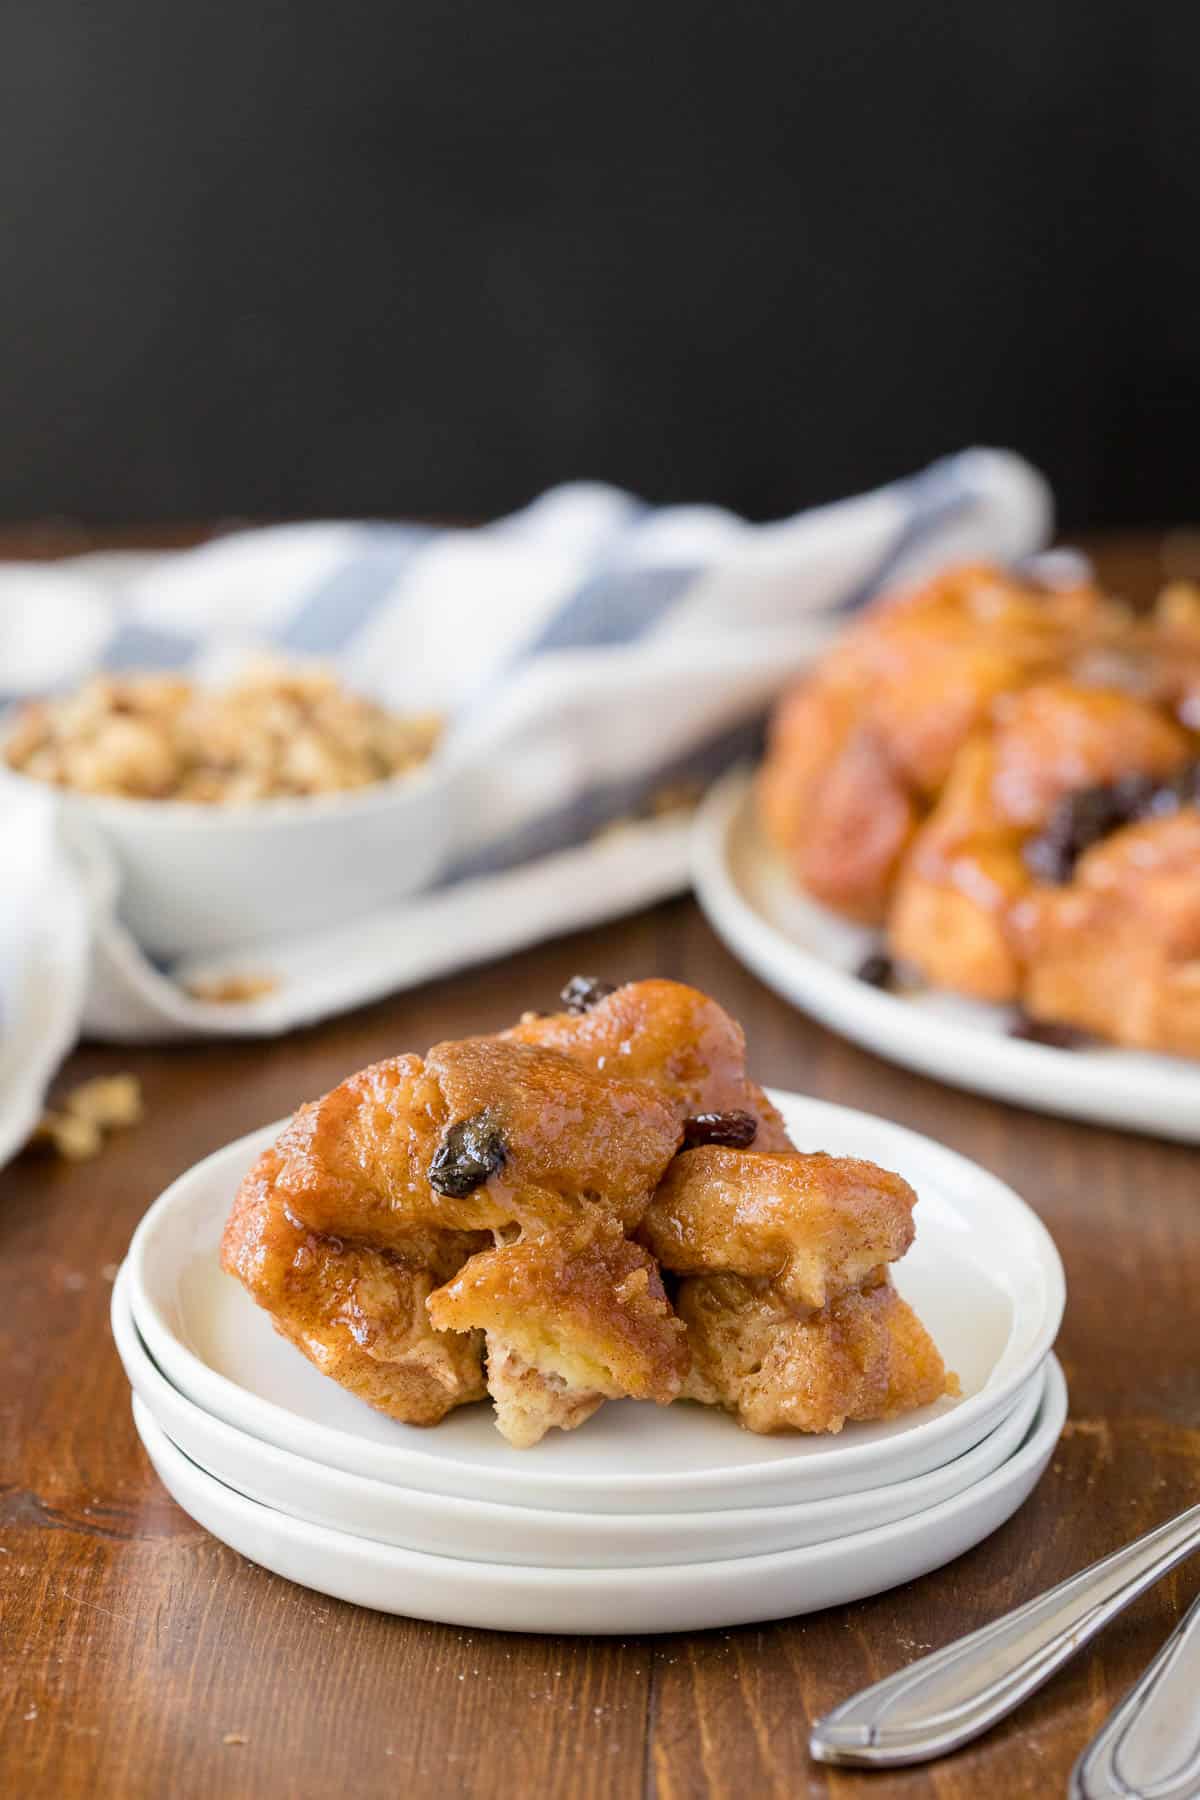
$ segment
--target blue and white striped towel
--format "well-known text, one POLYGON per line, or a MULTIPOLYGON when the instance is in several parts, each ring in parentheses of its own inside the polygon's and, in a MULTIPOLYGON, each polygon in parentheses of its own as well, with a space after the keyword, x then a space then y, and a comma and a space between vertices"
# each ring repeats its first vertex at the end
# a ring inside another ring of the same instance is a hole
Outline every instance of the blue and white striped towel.
MULTIPOLYGON (((0 922, 0 1002, 13 1025, 14 948, 46 909, 33 897, 75 885, 86 920, 74 937, 90 946, 82 1022, 78 970, 65 982, 68 1019, 45 1034, 56 1056, 81 1026, 114 1040, 281 1031, 461 966, 636 907, 686 886, 686 834, 677 820, 595 840, 606 820, 635 814, 664 783, 712 776, 737 755, 774 693, 826 643, 839 621, 886 581, 915 576, 956 557, 1018 559, 1043 547, 1051 527, 1051 500, 1043 479, 1009 453, 972 449, 875 493, 760 527, 711 507, 650 508, 614 489, 584 483, 555 489, 515 516, 473 532, 384 524, 305 524, 238 533, 190 552, 0 569, 0 696, 71 685, 98 668, 183 667, 214 678, 262 647, 331 659, 346 680, 396 708, 449 711, 458 762, 473 768, 473 800, 434 891, 365 923, 278 946, 279 989, 246 1007, 203 1006, 141 955, 112 915, 112 871, 80 873, 33 816, 6 820, 9 916, 0 922)), ((6 1030, 0 1055, 0 1109, 13 1035, 6 1030)), ((208 969, 236 966, 237 945, 208 969)))

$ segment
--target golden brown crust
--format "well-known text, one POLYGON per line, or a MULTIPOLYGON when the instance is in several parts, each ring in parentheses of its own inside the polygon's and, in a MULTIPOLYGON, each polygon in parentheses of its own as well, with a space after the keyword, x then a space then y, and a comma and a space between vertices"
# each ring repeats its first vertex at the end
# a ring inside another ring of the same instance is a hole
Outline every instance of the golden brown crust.
POLYGON ((426 1070, 439 1084, 450 1118, 461 1119, 485 1113, 496 1120, 507 1149, 504 1164, 486 1185, 495 1207, 494 1225, 520 1224, 532 1229, 544 1206, 553 1224, 577 1213, 580 1204, 604 1206, 630 1228, 636 1224, 658 1179, 681 1139, 679 1123, 665 1096, 621 1068, 596 1069, 560 1053, 556 1047, 501 1038, 476 1038, 434 1046, 426 1060, 426 1070))
POLYGON ((414 1227, 458 1230, 557 1229, 596 1203, 635 1223, 681 1135, 670 1109, 649 1087, 594 1073, 549 1050, 492 1039, 475 1039, 435 1046, 425 1060, 406 1054, 358 1071, 320 1100, 301 1108, 282 1133, 276 1192, 295 1217, 315 1231, 382 1245, 406 1241, 414 1227), (451 1124, 483 1114, 493 1116, 505 1147, 504 1160, 491 1176, 460 1198, 440 1192, 429 1182, 430 1168, 451 1124))
POLYGON ((1158 1049, 1183 1056, 1200 1057, 1200 810, 1190 809, 1130 826, 1096 845, 1081 857, 1074 881, 1062 888, 1035 887, 1013 913, 1013 930, 1029 968, 1024 1002, 1033 1017, 1064 1022, 1133 1047, 1158 1049))
POLYGON ((478 1234, 415 1229, 406 1242, 397 1237, 387 1249, 349 1243, 307 1230, 280 1202, 277 1184, 282 1158, 277 1147, 265 1152, 241 1186, 225 1228, 221 1250, 222 1267, 242 1281, 255 1301, 269 1312, 275 1327, 322 1371, 365 1402, 399 1420, 417 1425, 434 1425, 454 1407, 484 1397, 481 1335, 441 1336, 431 1327, 425 1303, 430 1292, 487 1240, 478 1234))
POLYGON ((772 1282, 789 1304, 820 1308, 831 1297, 862 1282, 875 1269, 904 1255, 913 1240, 915 1193, 903 1178, 866 1161, 817 1153, 761 1153, 706 1146, 681 1154, 671 1164, 642 1222, 640 1236, 664 1267, 679 1274, 726 1272, 772 1282))
MULTIPOLYGON (((1078 1025, 1120 1042, 1196 1055, 1195 971, 1164 935, 1173 929, 1155 895, 1166 891, 1161 871, 1129 870, 1120 904, 1098 899, 1082 866, 1053 887, 1046 865, 1026 862, 1026 850, 1069 797, 1118 782, 1170 780, 1200 747, 1200 591, 1177 588, 1164 595, 1153 617, 1137 620, 1089 586, 1049 594, 988 567, 969 567, 875 605, 778 709, 757 793, 763 823, 804 888, 848 916, 885 923, 889 950, 899 964, 932 984, 988 1001, 1019 1002, 1036 1017, 1078 1025)), ((1200 865, 1174 876, 1173 919, 1200 902, 1200 865)))
POLYGON ((1045 824, 1056 802, 1072 792, 1134 774, 1167 776, 1185 760, 1189 746, 1186 734, 1146 699, 1117 690, 1084 687, 1065 679, 1043 682, 1002 698, 994 710, 995 767, 991 783, 996 811, 1001 822, 1027 832, 1045 824))
POLYGON ((428 1317, 424 1301, 473 1254, 498 1235, 585 1237, 596 1225, 635 1226, 681 1135, 671 1109, 651 1087, 595 1073, 548 1049, 480 1038, 435 1047, 426 1061, 407 1055, 368 1067, 298 1113, 244 1182, 225 1228, 221 1262, 272 1315, 277 1327, 328 1373, 373 1406, 413 1423, 430 1423, 454 1405, 480 1397, 479 1340, 438 1336, 428 1317), (442 1194, 430 1181, 431 1165, 452 1124, 481 1114, 493 1121, 505 1152, 497 1170, 462 1196, 442 1194))
POLYGON ((581 1014, 564 1013, 526 1018, 504 1035, 510 1040, 552 1049, 591 1071, 647 1083, 658 1092, 681 1125, 685 1118, 706 1112, 749 1111, 758 1121, 756 1149, 789 1149, 790 1142, 777 1109, 746 1073, 746 1048, 743 1030, 715 1001, 695 988, 668 980, 652 979, 626 984, 581 1014))
POLYGON ((796 1315, 770 1286, 760 1287, 732 1275, 689 1277, 680 1284, 676 1307, 687 1326, 694 1367, 683 1395, 733 1411, 743 1426, 756 1433, 790 1432, 837 1433, 848 1422, 887 1418, 928 1404, 959 1389, 922 1324, 885 1279, 850 1291, 818 1310, 796 1315))

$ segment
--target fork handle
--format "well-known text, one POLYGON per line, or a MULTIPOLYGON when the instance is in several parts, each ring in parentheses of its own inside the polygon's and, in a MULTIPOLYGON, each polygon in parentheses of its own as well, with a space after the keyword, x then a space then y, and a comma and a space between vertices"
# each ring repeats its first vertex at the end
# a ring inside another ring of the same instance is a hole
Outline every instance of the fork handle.
POLYGON ((896 1766, 924 1761, 945 1754, 981 1734, 1020 1704, 1123 1609, 1178 1562, 1200 1547, 1200 1504, 984 1628, 907 1667, 844 1702, 816 1723, 810 1736, 810 1753, 821 1762, 873 1766, 896 1766))
POLYGON ((1070 1800, 1130 1800, 1130 1796, 1156 1800, 1191 1800, 1200 1790, 1200 1600, 1196 1601, 1137 1683, 1082 1754, 1073 1770, 1069 1790, 1070 1800))

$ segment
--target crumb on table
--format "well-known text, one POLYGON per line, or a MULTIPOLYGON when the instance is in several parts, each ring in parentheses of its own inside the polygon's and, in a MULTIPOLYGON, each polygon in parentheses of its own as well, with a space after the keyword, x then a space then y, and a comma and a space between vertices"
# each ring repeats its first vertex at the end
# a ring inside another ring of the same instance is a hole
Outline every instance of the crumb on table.
POLYGON ((142 1087, 137 1077, 128 1072, 111 1076, 97 1077, 74 1086, 56 1105, 46 1108, 30 1136, 27 1148, 47 1148, 65 1160, 80 1161, 96 1156, 101 1149, 107 1132, 127 1127, 139 1122, 143 1115, 142 1087))
POLYGON ((198 977, 184 983, 185 991, 194 999, 205 1002, 223 1004, 246 1004, 278 990, 280 984, 277 978, 267 973, 234 973, 224 976, 208 978, 198 977))

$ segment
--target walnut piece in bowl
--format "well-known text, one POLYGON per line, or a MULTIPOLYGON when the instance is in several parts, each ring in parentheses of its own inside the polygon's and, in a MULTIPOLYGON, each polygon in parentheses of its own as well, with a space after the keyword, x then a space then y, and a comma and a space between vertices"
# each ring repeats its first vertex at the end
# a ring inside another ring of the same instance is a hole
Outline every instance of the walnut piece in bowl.
POLYGON ((206 688, 175 674, 98 675, 73 694, 25 706, 6 742, 3 755, 12 769, 36 779, 89 794, 224 806, 356 790, 413 771, 432 755, 443 725, 438 714, 401 716, 346 688, 324 667, 262 662, 224 690, 206 688))

